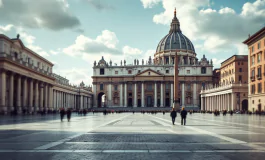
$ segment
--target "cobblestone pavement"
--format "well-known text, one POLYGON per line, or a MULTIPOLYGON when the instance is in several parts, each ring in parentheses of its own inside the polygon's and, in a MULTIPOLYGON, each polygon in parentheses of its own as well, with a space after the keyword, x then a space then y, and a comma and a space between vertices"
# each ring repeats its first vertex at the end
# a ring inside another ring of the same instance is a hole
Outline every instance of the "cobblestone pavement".
POLYGON ((17 159, 38 160, 44 159, 46 160, 73 159, 77 160, 82 159, 113 159, 117 160, 122 159, 154 159, 183 159, 187 160, 194 159, 198 160, 203 159, 220 159, 224 160, 229 159, 247 159, 263 159, 265 155, 265 116, 245 115, 223 116, 215 117, 209 114, 198 114, 188 115, 186 126, 181 126, 179 114, 177 118, 176 125, 172 125, 169 113, 165 114, 159 113, 155 115, 151 114, 129 113, 103 115, 98 113, 94 115, 89 113, 87 116, 74 116, 70 122, 59 120, 59 115, 52 115, 44 117, 37 116, 11 117, 0 118, 0 154, 1 160, 17 159))

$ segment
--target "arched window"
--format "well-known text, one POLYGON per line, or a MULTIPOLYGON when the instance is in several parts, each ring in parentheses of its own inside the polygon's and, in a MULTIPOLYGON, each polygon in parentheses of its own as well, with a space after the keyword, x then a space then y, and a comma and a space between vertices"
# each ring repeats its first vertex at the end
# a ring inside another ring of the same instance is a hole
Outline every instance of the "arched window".
POLYGON ((201 70, 201 74, 206 74, 206 67, 202 67, 201 70))

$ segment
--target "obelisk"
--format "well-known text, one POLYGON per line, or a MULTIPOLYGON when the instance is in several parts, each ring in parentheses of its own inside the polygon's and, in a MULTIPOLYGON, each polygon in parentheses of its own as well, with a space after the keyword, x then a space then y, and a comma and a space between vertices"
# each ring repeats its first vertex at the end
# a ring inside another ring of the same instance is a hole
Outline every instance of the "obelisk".
POLYGON ((179 72, 178 67, 178 60, 177 51, 175 54, 174 62, 175 60, 174 65, 174 103, 173 107, 177 110, 181 109, 180 108, 180 104, 178 94, 179 88, 178 90, 179 85, 178 72, 179 72))

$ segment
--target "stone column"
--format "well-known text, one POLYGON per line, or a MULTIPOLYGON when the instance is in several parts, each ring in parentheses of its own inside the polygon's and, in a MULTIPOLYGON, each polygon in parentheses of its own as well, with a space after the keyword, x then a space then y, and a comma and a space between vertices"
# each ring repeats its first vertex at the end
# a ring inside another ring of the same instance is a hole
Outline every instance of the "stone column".
POLYGON ((112 107, 112 87, 111 82, 108 86, 108 104, 109 106, 107 107, 112 107))
POLYGON ((34 108, 34 112, 37 112, 39 109, 39 88, 38 81, 36 81, 35 84, 35 95, 34 108))
POLYGON ((45 92, 44 90, 45 94, 44 92, 45 95, 44 98, 45 96, 44 101, 44 108, 46 111, 47 113, 48 107, 48 84, 45 84, 45 92))
POLYGON ((18 99, 16 99, 17 103, 17 113, 21 114, 20 113, 22 112, 21 105, 21 77, 20 74, 17 78, 17 93, 15 94, 17 94, 16 98, 18 99))
POLYGON ((137 97, 138 99, 137 92, 137 83, 135 81, 134 88, 134 107, 137 107, 137 97))
POLYGON ((29 94, 29 107, 28 110, 29 108, 29 113, 32 113, 33 111, 33 79, 30 79, 29 86, 29 91, 30 89, 29 94))
POLYGON ((49 85, 49 109, 53 110, 54 109, 53 102, 53 97, 54 99, 53 94, 53 90, 51 85, 49 85))
POLYGON ((121 82, 120 86, 120 90, 119 88, 120 94, 120 107, 123 107, 123 102, 122 104, 123 100, 123 84, 121 82))
POLYGON ((144 107, 145 107, 145 101, 144 97, 145 99, 144 92, 144 82, 142 82, 142 87, 141 100, 142 98, 141 103, 142 103, 141 106, 144 107))
POLYGON ((182 106, 185 106, 185 83, 182 83, 182 106))
POLYGON ((93 85, 93 96, 94 94, 93 99, 93 104, 94 108, 96 108, 98 104, 96 103, 98 103, 97 100, 97 86, 94 82, 93 85))
POLYGON ((44 97, 44 86, 42 81, 41 83, 40 86, 41 84, 40 91, 40 111, 43 111, 44 107, 43 109, 43 105, 44 101, 43 103, 44 97))
POLYGON ((127 107, 127 83, 125 81, 124 88, 124 107, 127 107))
POLYGON ((154 107, 157 107, 157 82, 155 82, 154 91, 154 107))
POLYGON ((23 81, 23 109, 27 109, 28 105, 27 107, 28 103, 27 105, 28 91, 27 82, 27 78, 24 78, 23 81))
POLYGON ((170 105, 172 109, 173 107, 173 83, 171 83, 171 88, 170 101, 170 105))
POLYGON ((83 109, 83 95, 80 95, 80 109, 83 109))
POLYGON ((236 94, 235 93, 231 93, 231 109, 234 110, 236 109, 236 104, 237 106, 236 101, 236 94))
POLYGON ((193 84, 193 105, 196 106, 197 106, 197 85, 195 81, 193 84))
POLYGON ((161 87, 160 98, 160 107, 164 107, 164 93, 165 95, 164 88, 164 84, 165 83, 161 82, 161 86, 159 87, 161 87))
POLYGON ((201 110, 204 111, 205 110, 204 101, 205 98, 203 97, 201 97, 201 110))
POLYGON ((8 112, 10 112, 14 110, 14 100, 13 102, 14 98, 14 74, 12 73, 11 72, 10 77, 9 82, 10 80, 9 85, 9 95, 8 100, 9 98, 9 102, 8 105, 9 103, 8 112))
POLYGON ((0 103, 1 101, 0 108, 1 106, 0 111, 1 112, 2 112, 6 114, 7 113, 6 100, 6 73, 5 71, 1 71, 0 80, 0 103))

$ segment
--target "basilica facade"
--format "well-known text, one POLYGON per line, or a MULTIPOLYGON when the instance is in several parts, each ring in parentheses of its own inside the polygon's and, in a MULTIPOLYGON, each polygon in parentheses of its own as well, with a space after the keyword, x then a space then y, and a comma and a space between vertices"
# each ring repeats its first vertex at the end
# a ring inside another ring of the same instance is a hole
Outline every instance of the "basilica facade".
POLYGON ((193 44, 182 32, 180 28, 180 23, 175 12, 172 21, 169 32, 159 43, 155 53, 149 57, 147 61, 143 59, 141 60, 135 59, 132 64, 127 64, 126 60, 121 60, 120 65, 113 65, 111 60, 106 61, 103 56, 98 62, 94 61, 93 74, 93 101, 94 107, 165 107, 172 107, 173 103, 174 83, 174 61, 176 54, 178 59, 178 82, 178 94, 180 106, 200 108, 200 92, 202 87, 213 83, 213 67, 212 60, 207 60, 204 54, 201 59, 198 59, 193 44), (152 60, 151 56, 155 56, 152 60))

